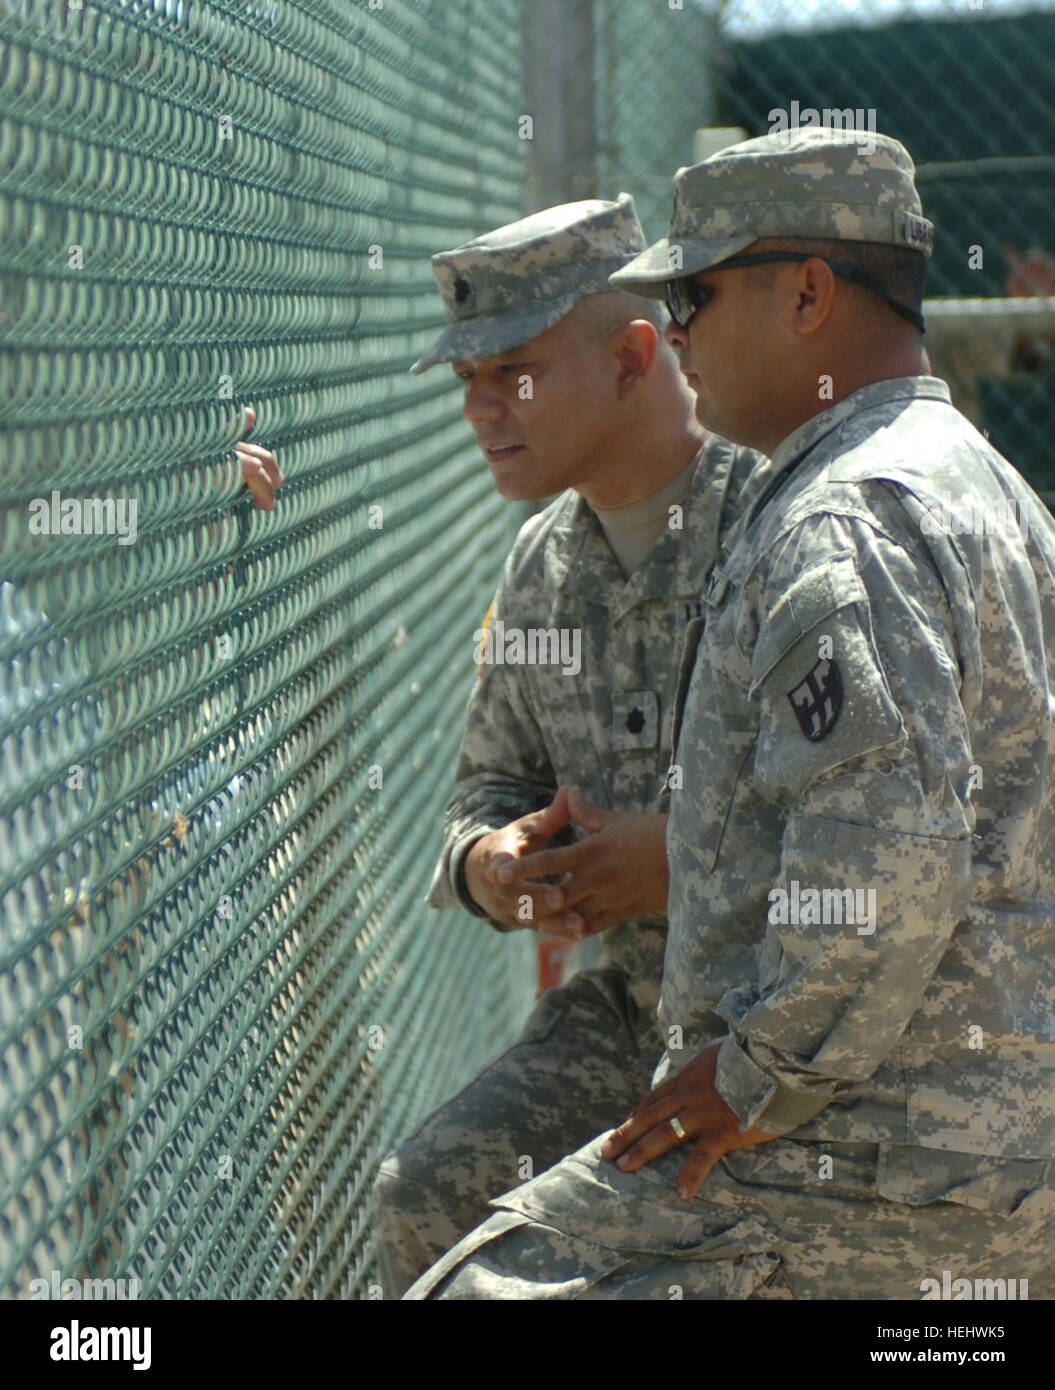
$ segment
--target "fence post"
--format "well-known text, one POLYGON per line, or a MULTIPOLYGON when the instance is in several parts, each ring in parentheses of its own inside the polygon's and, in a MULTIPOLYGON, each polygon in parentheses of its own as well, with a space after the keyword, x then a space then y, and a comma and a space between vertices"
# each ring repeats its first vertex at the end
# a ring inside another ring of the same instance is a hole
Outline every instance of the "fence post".
POLYGON ((594 110, 594 0, 523 0, 528 103, 533 120, 532 172, 529 179, 528 204, 531 211, 565 202, 596 196, 596 124, 594 110))

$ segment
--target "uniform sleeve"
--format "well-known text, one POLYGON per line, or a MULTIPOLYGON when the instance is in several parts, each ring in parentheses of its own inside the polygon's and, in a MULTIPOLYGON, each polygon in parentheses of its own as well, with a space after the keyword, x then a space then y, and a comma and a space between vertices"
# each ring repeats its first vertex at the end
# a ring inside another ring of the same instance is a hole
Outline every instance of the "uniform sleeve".
MULTIPOLYGON (((461 744, 456 771, 457 792, 446 808, 443 846, 426 901, 435 908, 462 908, 478 916, 486 916, 469 895, 464 879, 464 861, 473 845, 486 834, 549 804, 558 790, 543 736, 533 712, 523 666, 480 663, 468 707, 466 731, 461 744)), ((503 617, 508 577, 499 589, 487 615, 491 624, 503 617)), ((512 930, 507 926, 489 919, 499 930, 512 930)))
POLYGON ((867 1080, 898 1044, 970 903, 971 887, 970 743, 961 698, 960 644, 971 637, 957 629, 941 582, 924 546, 907 535, 891 536, 864 521, 827 515, 810 519, 785 538, 759 587, 751 638, 751 697, 759 700, 760 726, 751 773, 754 792, 785 810, 780 872, 771 890, 758 978, 726 993, 718 1008, 732 1029, 719 1054, 717 1088, 744 1125, 784 1134, 816 1116, 848 1084, 867 1080))

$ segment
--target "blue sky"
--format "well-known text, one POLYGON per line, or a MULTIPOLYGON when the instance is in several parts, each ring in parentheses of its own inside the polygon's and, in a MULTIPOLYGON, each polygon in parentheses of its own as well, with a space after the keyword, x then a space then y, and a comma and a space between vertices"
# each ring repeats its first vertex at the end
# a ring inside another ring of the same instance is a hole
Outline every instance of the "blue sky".
POLYGON ((981 8, 972 10, 970 0, 789 0, 724 0, 720 7, 724 14, 724 30, 733 37, 748 37, 771 33, 880 23, 907 17, 983 18, 1055 10, 1055 0, 982 0, 981 8))

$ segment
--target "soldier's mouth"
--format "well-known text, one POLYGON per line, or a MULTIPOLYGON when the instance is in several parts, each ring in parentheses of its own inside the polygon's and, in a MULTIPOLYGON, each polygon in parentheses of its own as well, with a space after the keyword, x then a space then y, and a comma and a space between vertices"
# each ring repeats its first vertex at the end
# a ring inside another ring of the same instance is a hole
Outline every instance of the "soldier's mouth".
POLYGON ((489 445, 485 446, 485 452, 489 459, 500 460, 508 458, 514 454, 522 451, 525 446, 519 445, 489 445))

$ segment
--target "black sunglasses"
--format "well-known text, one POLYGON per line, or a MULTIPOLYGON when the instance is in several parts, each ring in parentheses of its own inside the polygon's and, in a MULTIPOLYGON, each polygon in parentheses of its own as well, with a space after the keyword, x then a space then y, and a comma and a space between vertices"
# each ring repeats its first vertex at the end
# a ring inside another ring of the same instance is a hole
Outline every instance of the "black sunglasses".
MULTIPOLYGON (((666 281, 665 292, 665 303, 672 320, 679 328, 686 329, 696 313, 713 297, 714 289, 700 284, 690 276, 666 281)), ((833 263, 820 256, 834 273, 863 285, 881 296, 896 312, 923 332, 925 328, 923 317, 907 306, 892 299, 880 282, 855 265, 848 263, 833 263)), ((782 261, 802 262, 814 258, 810 253, 772 252, 734 256, 700 273, 709 273, 735 267, 782 261)))

